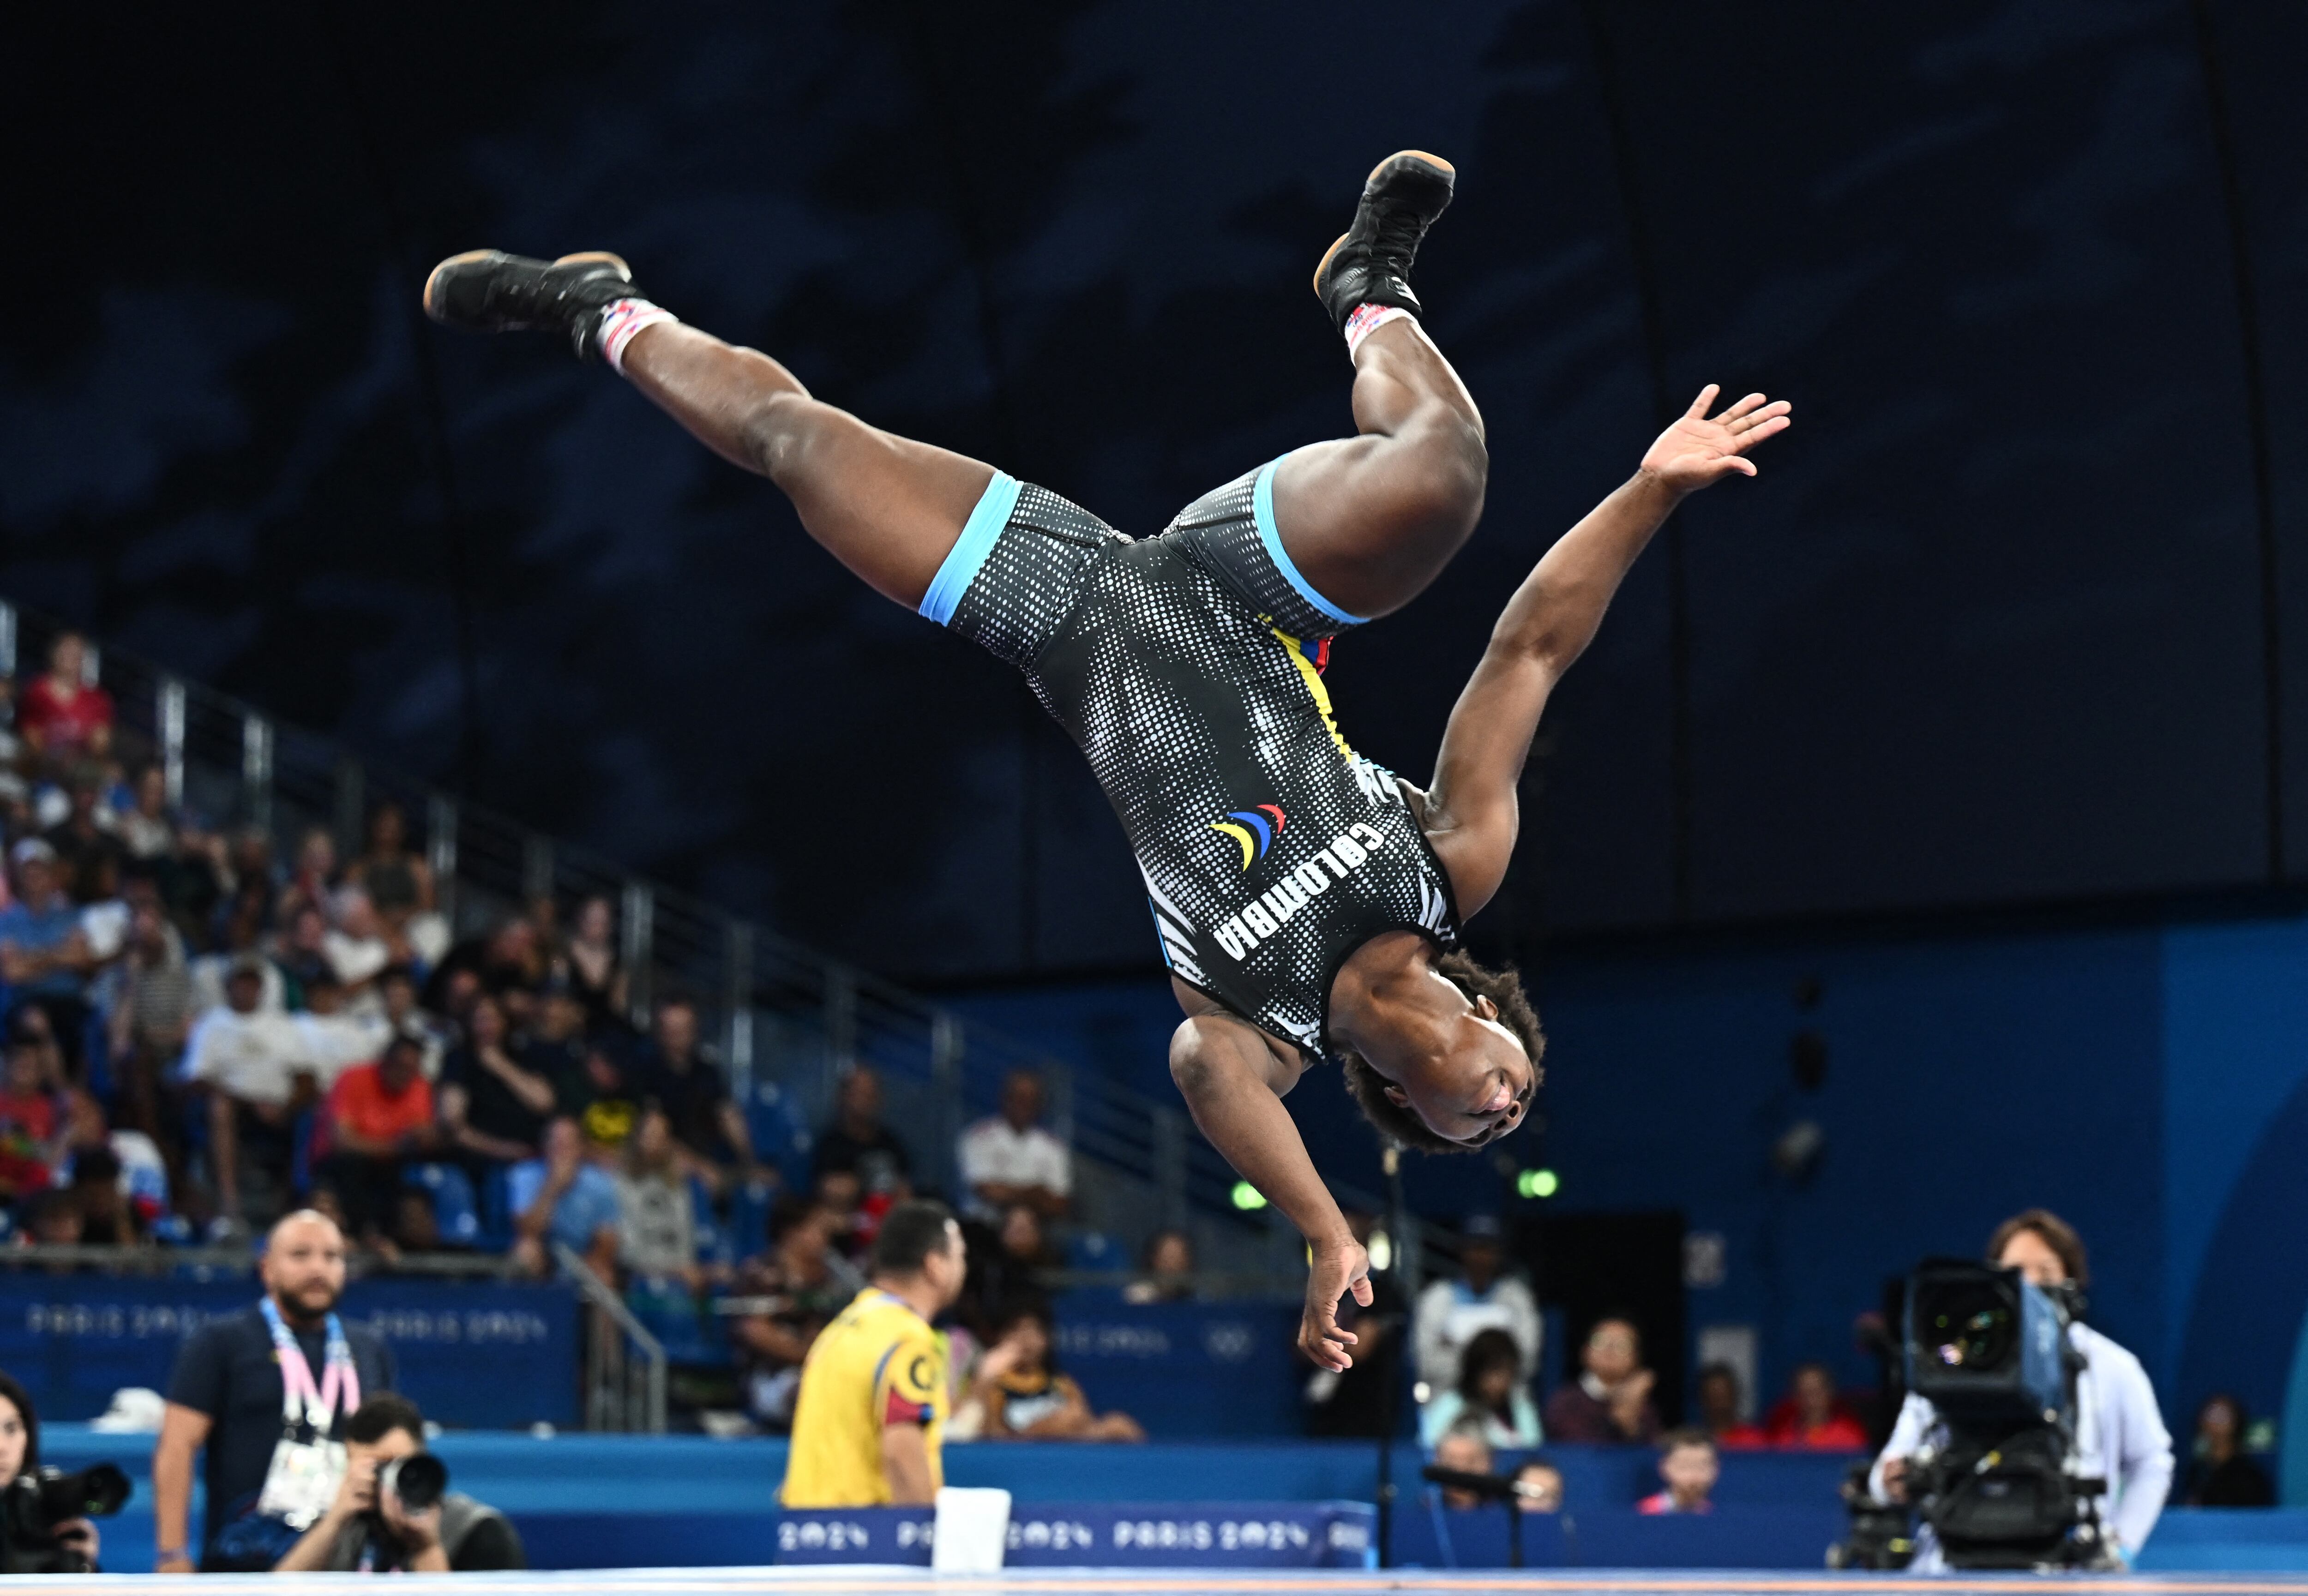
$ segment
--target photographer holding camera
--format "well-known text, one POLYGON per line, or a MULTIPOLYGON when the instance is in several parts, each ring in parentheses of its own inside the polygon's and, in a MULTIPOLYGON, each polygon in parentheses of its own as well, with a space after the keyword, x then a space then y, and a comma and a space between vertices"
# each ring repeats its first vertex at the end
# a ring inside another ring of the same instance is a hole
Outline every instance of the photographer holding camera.
MULTIPOLYGON (((2106 1493, 2097 1499, 2097 1511, 2115 1556, 2128 1566, 2151 1532, 2164 1506, 2175 1469, 2171 1441, 2144 1369, 2134 1355, 2080 1321, 2080 1290, 2088 1279, 2085 1247, 2074 1230, 2048 1210, 2026 1210, 2001 1225, 1990 1240, 1985 1258, 1995 1268, 2018 1270, 2027 1282, 2070 1303, 2069 1344, 2080 1361, 2074 1386, 2076 1466, 2085 1479, 2106 1480, 2106 1493)), ((1930 1400, 1910 1392, 1890 1438, 1869 1475, 1868 1490, 1879 1500, 1901 1504, 1910 1499, 1911 1460, 1927 1448, 1945 1445, 1947 1423, 1930 1400)), ((1939 1571, 1947 1565, 1928 1525, 1917 1534, 1913 1570, 1939 1571)))
POLYGON ((525 1557, 518 1533, 502 1514, 468 1497, 446 1491, 447 1467, 425 1449, 423 1415, 407 1398, 388 1394, 369 1398, 344 1425, 348 1465, 330 1507, 277 1564, 274 1572, 444 1573, 524 1569, 525 1557))
POLYGON ((127 1482, 117 1470, 103 1464, 79 1476, 59 1477, 52 1470, 43 1474, 39 1463, 39 1420, 28 1393, 15 1378, 0 1372, 0 1574, 94 1573, 100 1543, 99 1532, 88 1514, 116 1512, 127 1495, 127 1482))

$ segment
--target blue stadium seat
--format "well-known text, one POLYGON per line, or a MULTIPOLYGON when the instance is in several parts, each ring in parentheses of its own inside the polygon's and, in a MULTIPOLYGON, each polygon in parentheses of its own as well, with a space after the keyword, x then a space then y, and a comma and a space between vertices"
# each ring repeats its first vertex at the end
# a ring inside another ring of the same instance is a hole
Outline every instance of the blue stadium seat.
POLYGON ((410 1166, 404 1174, 404 1185, 429 1191, 439 1238, 444 1244, 461 1248, 477 1247, 482 1235, 478 1205, 469 1176, 463 1167, 436 1163, 410 1166))
POLYGON ((814 1139, 796 1100, 773 1081, 757 1081, 745 1106, 747 1124, 758 1160, 777 1168, 788 1189, 802 1193, 810 1190, 810 1163, 814 1139))
POLYGON ((639 1277, 628 1287, 625 1301, 637 1320, 663 1344, 670 1362, 693 1366, 722 1367, 731 1363, 730 1351, 719 1316, 703 1311, 678 1281, 639 1277))
POLYGON ((702 1180, 692 1178, 688 1183, 695 1239, 695 1257, 701 1261, 729 1261, 727 1237, 715 1212, 711 1195, 702 1180))

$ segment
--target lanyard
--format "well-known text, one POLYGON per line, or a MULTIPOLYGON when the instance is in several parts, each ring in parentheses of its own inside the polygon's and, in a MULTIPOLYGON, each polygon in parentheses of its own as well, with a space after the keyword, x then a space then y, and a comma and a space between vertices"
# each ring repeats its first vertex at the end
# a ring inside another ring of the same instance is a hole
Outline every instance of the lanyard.
POLYGON ((301 1416, 319 1437, 325 1437, 332 1429, 339 1408, 349 1414, 358 1408, 361 1399, 358 1378, 349 1343, 338 1317, 332 1312, 326 1317, 325 1371, 317 1386, 306 1358, 287 1327, 274 1302, 268 1297, 259 1302, 275 1346, 284 1389, 283 1421, 293 1428, 301 1416))

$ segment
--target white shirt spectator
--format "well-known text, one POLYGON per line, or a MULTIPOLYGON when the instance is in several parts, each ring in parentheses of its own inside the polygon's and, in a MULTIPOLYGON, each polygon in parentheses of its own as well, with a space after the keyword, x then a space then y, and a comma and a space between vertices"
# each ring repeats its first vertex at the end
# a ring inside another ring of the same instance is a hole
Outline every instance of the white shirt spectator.
MULTIPOLYGON (((2110 1489, 2097 1503, 2101 1522, 2114 1536, 2127 1560, 2137 1556, 2161 1514, 2174 1474, 2173 1446, 2149 1379, 2137 1358, 2106 1336, 2078 1322, 2070 1326, 2070 1342, 2087 1361, 2077 1380, 2077 1444, 2083 1476, 2106 1479, 2110 1489)), ((1883 1496, 1885 1462, 1912 1456, 1928 1437, 1937 1441, 1946 1433, 1935 1408, 1927 1399, 1910 1393, 1903 1405, 1891 1435, 1870 1472, 1869 1488, 1880 1498, 1883 1496)), ((1915 1571, 1935 1572, 1945 1567, 1932 1531, 1925 1525, 1918 1533, 1915 1571)))
POLYGON ((958 1159, 964 1187, 970 1191, 969 1210, 977 1215, 989 1214, 989 1206, 974 1195, 981 1185, 1040 1187, 1065 1198, 1071 1195, 1071 1162, 1068 1148, 1051 1133, 1036 1124, 1021 1130, 997 1114, 969 1126, 959 1140, 958 1159))
MULTIPOLYGON (((242 957, 227 951, 201 956, 190 962, 193 994, 192 1012, 200 1016, 226 1006, 225 983, 236 959, 242 957)), ((286 982, 281 971, 268 959, 262 964, 262 991, 258 1004, 259 1012, 281 1013, 286 1008, 286 982)))
POLYGON ((1527 1380, 1537 1371, 1542 1325, 1538 1309, 1529 1285, 1518 1277, 1504 1274, 1493 1282, 1486 1291, 1477 1292, 1463 1279, 1438 1280, 1425 1287, 1416 1302, 1414 1324, 1417 1377, 1437 1394, 1455 1389, 1459 1381, 1464 1347, 1480 1332, 1495 1327, 1510 1333, 1522 1355, 1522 1375, 1527 1380))
POLYGON ((212 1009, 194 1026, 186 1047, 185 1079, 208 1084, 239 1101, 284 1106, 294 1095, 294 1077, 300 1073, 311 1073, 324 1093, 345 1068, 379 1056, 389 1034, 382 1023, 338 1016, 293 1015, 262 1009, 244 1015, 227 1006, 212 1009))

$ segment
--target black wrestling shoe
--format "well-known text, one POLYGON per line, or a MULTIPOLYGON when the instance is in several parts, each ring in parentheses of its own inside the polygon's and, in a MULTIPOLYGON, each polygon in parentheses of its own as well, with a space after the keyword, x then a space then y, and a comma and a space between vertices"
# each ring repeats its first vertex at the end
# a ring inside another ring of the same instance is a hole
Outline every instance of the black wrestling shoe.
POLYGON ((1386 159, 1373 170, 1363 192, 1353 226, 1325 253, 1314 275, 1314 290, 1342 331, 1349 313, 1365 304, 1397 306, 1418 316, 1423 309, 1407 280, 1418 247, 1432 222, 1442 214, 1452 197, 1456 169, 1448 162, 1422 151, 1406 150, 1386 159))
POLYGON ((548 330, 565 334, 581 360, 600 358, 596 336, 605 308, 620 299, 641 297, 625 262, 611 253, 591 252, 569 255, 549 262, 485 250, 459 254, 439 263, 429 277, 422 295, 425 312, 436 322, 470 331, 548 330))

